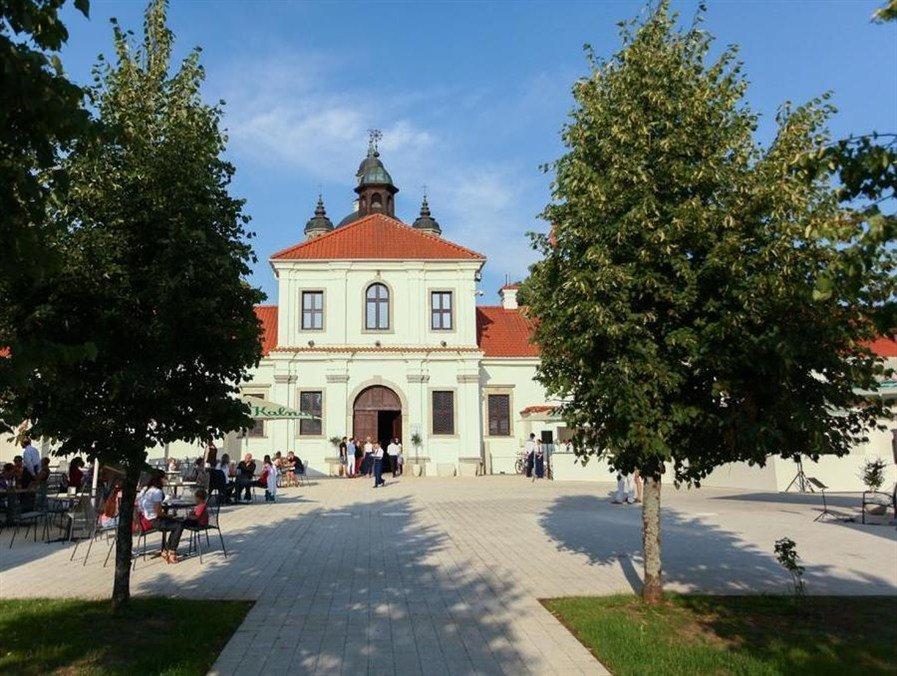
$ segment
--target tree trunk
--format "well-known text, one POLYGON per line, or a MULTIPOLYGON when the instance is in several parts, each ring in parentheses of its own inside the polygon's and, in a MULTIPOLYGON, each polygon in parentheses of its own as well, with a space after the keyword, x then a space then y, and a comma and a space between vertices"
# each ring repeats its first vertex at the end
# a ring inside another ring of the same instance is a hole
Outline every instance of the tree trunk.
POLYGON ((660 518, 661 478, 659 474, 646 476, 645 480, 643 502, 643 538, 644 572, 643 600, 647 603, 654 604, 659 603, 663 596, 661 563, 660 518))
POLYGON ((130 598, 130 576, 132 561, 132 526, 137 485, 139 478, 139 470, 135 472, 129 468, 123 480, 118 522, 116 534, 116 545, 114 583, 112 597, 112 606, 113 612, 117 612, 126 606, 130 598))

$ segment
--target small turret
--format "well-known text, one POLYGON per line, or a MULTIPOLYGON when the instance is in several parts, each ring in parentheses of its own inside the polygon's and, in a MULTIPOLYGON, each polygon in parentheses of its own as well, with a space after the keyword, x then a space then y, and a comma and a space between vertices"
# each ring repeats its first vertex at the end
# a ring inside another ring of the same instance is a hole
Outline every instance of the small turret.
POLYGON ((421 231, 436 235, 441 235, 441 229, 437 221, 431 217, 431 213, 429 207, 426 194, 423 197, 419 217, 413 223, 413 227, 421 231))
POLYGON ((332 231, 334 227, 332 223, 326 215, 326 213, 322 197, 319 193, 316 209, 313 217, 307 223, 304 229, 304 233, 309 240, 332 231))

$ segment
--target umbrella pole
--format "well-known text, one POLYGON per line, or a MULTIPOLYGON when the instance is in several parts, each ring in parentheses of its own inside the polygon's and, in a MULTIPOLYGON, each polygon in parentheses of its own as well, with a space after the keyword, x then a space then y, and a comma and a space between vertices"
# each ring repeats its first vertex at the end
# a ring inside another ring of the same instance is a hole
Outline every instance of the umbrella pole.
POLYGON ((100 465, 97 458, 95 458, 92 476, 91 498, 95 501, 97 496, 98 476, 100 468, 100 465))

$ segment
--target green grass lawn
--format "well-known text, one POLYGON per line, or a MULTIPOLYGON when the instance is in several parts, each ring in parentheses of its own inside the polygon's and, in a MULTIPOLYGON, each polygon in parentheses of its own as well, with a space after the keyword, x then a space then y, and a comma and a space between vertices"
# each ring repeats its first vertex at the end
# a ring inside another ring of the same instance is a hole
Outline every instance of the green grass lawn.
POLYGON ((546 605, 613 674, 800 674, 897 674, 897 597, 808 597, 801 599, 784 596, 669 596, 662 606, 645 606, 637 596, 559 598, 542 601, 546 605))
POLYGON ((111 614, 109 601, 41 599, 15 600, 0 600, 0 673, 21 674, 127 674, 134 676, 145 674, 185 675, 206 673, 223 647, 242 621, 252 604, 244 601, 217 601, 134 597, 127 610, 117 615, 111 614))

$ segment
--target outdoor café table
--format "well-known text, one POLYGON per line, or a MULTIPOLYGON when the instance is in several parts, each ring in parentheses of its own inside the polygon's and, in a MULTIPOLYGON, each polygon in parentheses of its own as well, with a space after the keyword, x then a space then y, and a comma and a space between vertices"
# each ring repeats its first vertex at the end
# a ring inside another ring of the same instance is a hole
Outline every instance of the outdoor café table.
POLYGON ((195 489, 199 484, 195 481, 183 481, 181 482, 168 484, 172 491, 175 496, 177 496, 179 489, 195 489))
POLYGON ((175 498, 171 498, 163 501, 162 505, 166 512, 172 515, 180 510, 191 508, 196 506, 196 502, 192 500, 187 500, 175 498))

